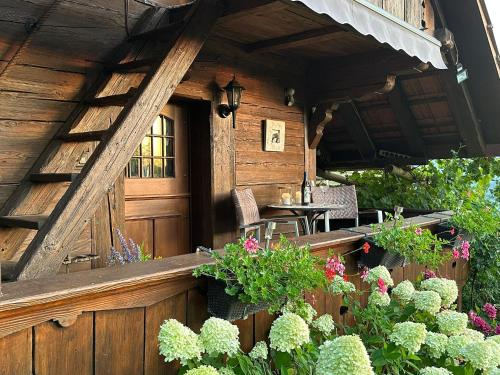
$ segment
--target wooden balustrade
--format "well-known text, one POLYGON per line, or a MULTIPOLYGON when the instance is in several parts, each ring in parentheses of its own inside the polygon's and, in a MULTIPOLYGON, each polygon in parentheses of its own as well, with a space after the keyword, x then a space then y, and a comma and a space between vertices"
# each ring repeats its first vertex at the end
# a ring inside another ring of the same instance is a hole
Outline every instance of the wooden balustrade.
MULTIPOLYGON (((157 336, 161 324, 165 319, 175 318, 197 331, 207 317, 205 292, 203 282, 192 277, 191 273, 197 266, 211 262, 210 257, 203 252, 143 263, 56 276, 49 278, 3 284, 3 294, 0 298, 0 374, 70 374, 74 375, 85 374, 175 374, 175 364, 165 364, 158 353, 157 336)), ((330 248, 337 254, 343 254, 359 247, 364 237, 372 233, 369 225, 326 233, 322 233, 297 239, 298 244, 310 244, 312 253, 325 257, 330 248)), ((244 350, 250 349, 256 341, 265 339, 273 318, 265 311, 235 323, 239 326, 242 346, 244 350)), ((351 314, 340 314, 341 297, 335 297, 320 292, 308 296, 320 314, 328 312, 339 322, 349 324, 352 320, 351 314)), ((452 262, 442 266, 439 271, 442 276, 455 279, 461 287, 466 279, 466 267, 464 262, 452 262)), ((437 213, 407 219, 408 224, 416 224, 430 228, 449 218, 449 213, 437 213)), ((415 265, 391 270, 396 283, 404 279, 415 280, 424 267, 415 265)), ((349 254, 346 260, 350 280, 359 288, 363 287, 357 273, 355 257, 349 254)))

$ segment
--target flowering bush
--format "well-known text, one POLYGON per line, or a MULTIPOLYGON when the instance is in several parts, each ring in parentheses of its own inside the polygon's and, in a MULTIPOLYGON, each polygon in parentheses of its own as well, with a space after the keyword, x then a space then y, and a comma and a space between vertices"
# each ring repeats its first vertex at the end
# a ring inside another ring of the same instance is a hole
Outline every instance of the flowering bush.
POLYGON ((368 300, 368 304, 371 306, 387 306, 389 305, 391 301, 389 296, 387 292, 382 292, 378 290, 373 290, 369 296, 368 300))
POLYGON ((239 349, 239 328, 225 320, 216 318, 209 318, 203 325, 201 329, 199 338, 206 352, 211 356, 216 356, 220 354, 226 354, 231 357, 237 353, 239 349))
POLYGON ((186 373, 186 375, 217 375, 221 374, 214 368, 215 367, 202 365, 202 366, 199 367, 194 369, 188 370, 186 373))
POLYGON ((495 306, 487 302, 482 309, 476 309, 476 311, 470 311, 468 315, 471 325, 486 335, 490 335, 494 334, 499 335, 500 333, 500 326, 497 321, 497 316, 498 312, 495 306))
POLYGON ((378 266, 369 270, 366 279, 365 277, 365 282, 366 282, 372 285, 372 287, 376 287, 376 286, 381 278, 385 284, 389 286, 393 286, 395 284, 394 283, 390 274, 390 273, 385 266, 378 266))
POLYGON ((311 328, 321 333, 323 336, 328 337, 334 332, 336 328, 335 325, 333 318, 330 314, 325 314, 314 320, 311 324, 311 328))
POLYGON ((158 336, 160 354, 164 356, 166 362, 176 360, 180 360, 181 364, 186 365, 191 360, 198 360, 201 358, 202 348, 198 336, 193 331, 176 320, 172 319, 165 321, 160 328, 159 337, 158 336))
POLYGON ((341 276, 337 275, 335 275, 332 281, 328 287, 329 292, 333 294, 334 295, 345 294, 354 292, 356 289, 353 283, 350 282, 345 280, 341 276))
POLYGON ((441 298, 442 302, 442 306, 448 308, 455 302, 458 297, 458 289, 457 285, 455 281, 442 278, 430 278, 421 282, 420 287, 425 290, 429 291, 433 291, 439 294, 441 298))
POLYGON ((398 284, 392 291, 392 295, 398 299, 398 300, 404 304, 406 304, 412 301, 414 293, 415 293, 415 289, 413 285, 410 281, 406 280, 398 284))
POLYGON ((422 375, 453 375, 447 370, 442 368, 432 367, 427 367, 423 369, 421 369, 419 374, 422 375))
POLYGON ((462 334, 467 327, 467 320, 468 318, 466 314, 450 310, 446 310, 437 314, 437 322, 440 332, 449 335, 457 335, 462 334))
POLYGON ((291 313, 285 313, 273 322, 269 335, 270 343, 270 347, 278 351, 290 353, 293 350, 299 348, 310 340, 310 333, 309 328, 305 321, 298 315, 291 313))
POLYGON ((109 257, 107 262, 108 266, 120 265, 124 265, 130 263, 140 262, 144 262, 150 260, 151 256, 145 253, 142 245, 138 245, 130 238, 128 243, 120 230, 117 227, 115 230, 118 237, 121 249, 116 249, 113 245, 111 248, 109 257))
POLYGON ((263 360, 267 359, 268 355, 268 350, 267 345, 264 341, 260 341, 255 344, 255 345, 249 354, 249 355, 252 359, 259 360, 259 359, 263 360))
POLYGON ((410 353, 414 353, 419 351, 421 346, 425 341, 427 333, 425 324, 420 323, 408 322, 404 322, 402 323, 396 323, 392 332, 389 337, 392 342, 406 349, 410 353))
POLYGON ((429 314, 434 315, 440 311, 441 307, 441 298, 439 294, 433 291, 418 291, 414 293, 413 298, 414 304, 416 309, 422 311, 428 312, 429 314))
POLYGON ((437 359, 441 358, 446 352, 446 348, 448 343, 448 338, 445 334, 432 332, 428 332, 426 336, 424 344, 425 344, 427 352, 429 353, 430 357, 437 359))
POLYGON ((298 315, 308 323, 308 324, 312 322, 314 318, 317 314, 316 310, 308 303, 288 302, 282 309, 281 311, 283 314, 288 313, 293 313, 298 315))

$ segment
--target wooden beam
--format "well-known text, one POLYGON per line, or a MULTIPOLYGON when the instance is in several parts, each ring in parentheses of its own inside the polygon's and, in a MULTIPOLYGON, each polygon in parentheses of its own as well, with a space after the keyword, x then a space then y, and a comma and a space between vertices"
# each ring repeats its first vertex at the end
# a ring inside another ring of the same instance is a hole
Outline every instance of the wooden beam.
POLYGON ((173 94, 176 88, 200 51, 211 29, 223 10, 218 0, 201 0, 195 4, 193 14, 175 39, 164 53, 160 63, 144 78, 132 103, 125 107, 111 127, 109 132, 99 144, 75 181, 68 189, 56 206, 43 228, 37 233, 19 261, 17 269, 19 279, 27 279, 36 278, 55 273, 79 236, 83 224, 91 218, 102 199, 123 170, 153 122, 173 94))
POLYGON ((340 106, 338 111, 345 123, 345 127, 350 136, 357 146, 358 151, 361 155, 363 160, 375 158, 377 153, 377 149, 372 140, 367 130, 354 102, 350 102, 340 106))
POLYGON ((228 21, 234 22, 240 18, 249 17, 247 16, 262 14, 268 14, 282 10, 290 6, 285 1, 279 0, 224 0, 225 9, 224 14, 219 19, 217 23, 219 24, 228 21))
POLYGON ((327 124, 331 122, 333 118, 333 112, 337 110, 339 106, 337 103, 325 103, 321 104, 316 108, 308 125, 308 141, 310 149, 316 149, 323 135, 323 131, 327 124))
POLYGON ((319 169, 317 171, 318 176, 322 178, 346 185, 353 185, 353 183, 349 181, 346 177, 342 175, 329 170, 325 170, 319 169))
POLYGON ((461 136, 466 146, 466 152, 469 157, 480 156, 486 155, 486 145, 483 137, 480 123, 476 115, 473 103, 467 85, 467 81, 458 84, 455 73, 450 71, 441 72, 441 79, 448 97, 448 104, 455 120, 461 136))
POLYGON ((261 41, 245 45, 244 48, 247 52, 267 52, 277 50, 279 50, 301 46, 311 43, 316 43, 331 39, 333 35, 344 30, 337 26, 334 25, 302 32, 294 34, 276 38, 261 41))
POLYGON ((414 156, 425 156, 426 154, 424 140, 423 142, 417 122, 410 108, 410 106, 400 82, 397 80, 395 87, 388 95, 388 99, 397 121, 406 140, 409 148, 410 153, 414 156))

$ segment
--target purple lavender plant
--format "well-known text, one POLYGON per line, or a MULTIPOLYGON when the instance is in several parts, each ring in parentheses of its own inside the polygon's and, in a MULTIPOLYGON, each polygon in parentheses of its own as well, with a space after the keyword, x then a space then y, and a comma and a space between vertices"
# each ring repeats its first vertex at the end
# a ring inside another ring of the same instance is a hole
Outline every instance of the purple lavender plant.
POLYGON ((111 253, 108 259, 108 266, 119 265, 123 265, 128 263, 132 263, 149 260, 151 257, 148 255, 143 253, 142 247, 138 245, 130 238, 128 243, 123 235, 120 230, 116 227, 116 232, 120 243, 121 251, 118 251, 115 247, 111 246, 111 253))

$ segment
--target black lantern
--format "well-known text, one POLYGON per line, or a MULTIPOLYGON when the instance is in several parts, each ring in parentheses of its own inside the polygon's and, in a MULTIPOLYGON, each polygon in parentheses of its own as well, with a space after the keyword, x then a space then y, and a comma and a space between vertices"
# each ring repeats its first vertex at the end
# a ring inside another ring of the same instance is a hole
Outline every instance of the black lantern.
POLYGON ((242 91, 246 89, 236 80, 235 76, 233 76, 233 79, 223 88, 226 93, 228 101, 228 105, 224 104, 219 105, 218 110, 219 116, 223 118, 227 118, 231 113, 233 117, 233 129, 236 125, 236 121, 235 112, 239 107, 241 103, 241 99, 242 91))

